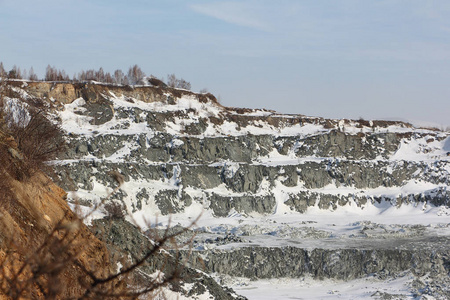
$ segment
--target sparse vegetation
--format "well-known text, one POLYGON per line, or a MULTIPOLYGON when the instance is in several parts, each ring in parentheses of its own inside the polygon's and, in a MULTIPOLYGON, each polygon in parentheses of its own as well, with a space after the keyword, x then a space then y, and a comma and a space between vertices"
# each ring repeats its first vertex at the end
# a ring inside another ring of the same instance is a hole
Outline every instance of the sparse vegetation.
POLYGON ((358 124, 356 126, 357 128, 370 127, 371 127, 370 122, 371 121, 366 120, 362 117, 360 117, 357 121, 358 124))
POLYGON ((191 84, 182 78, 178 79, 175 75, 176 74, 169 74, 167 77, 167 84, 169 87, 178 88, 189 90, 191 89, 191 84))
MULTIPOLYGON (((57 154, 61 152, 65 146, 63 135, 58 125, 50 121, 46 116, 44 110, 38 109, 31 105, 28 105, 26 99, 21 99, 20 95, 13 95, 21 100, 20 104, 9 103, 10 105, 6 108, 6 95, 11 96, 14 92, 4 79, 0 86, 0 129, 4 134, 12 137, 18 150, 17 155, 20 153, 21 160, 23 161, 23 168, 21 176, 29 177, 35 170, 46 168, 46 162, 55 158, 57 154)), ((8 151, 15 151, 11 146, 8 151)))
POLYGON ((64 70, 58 70, 54 67, 51 67, 49 64, 46 69, 45 80, 48 81, 68 81, 70 80, 68 75, 66 74, 64 70))
POLYGON ((29 109, 29 119, 23 120, 28 116, 25 116, 16 123, 14 122, 9 122, 7 132, 13 136, 17 144, 19 149, 30 166, 30 170, 42 169, 45 166, 44 163, 55 158, 57 154, 63 150, 65 145, 61 131, 58 125, 51 122, 44 116, 45 114, 43 110, 29 109), (27 124, 24 123, 28 120, 27 124))
POLYGON ((325 129, 334 129, 335 127, 335 125, 332 121, 332 120, 325 119, 324 122, 324 124, 323 125, 325 129))
MULTIPOLYGON (((120 69, 115 70, 113 74, 107 72, 101 67, 97 70, 92 69, 84 70, 75 75, 71 80, 65 70, 58 69, 54 66, 48 65, 43 79, 46 81, 82 82, 91 80, 109 84, 126 85, 135 85, 144 83, 143 79, 146 78, 145 72, 136 64, 129 68, 126 74, 120 69)), ((168 86, 173 88, 177 88, 189 90, 191 89, 191 83, 182 78, 177 78, 174 73, 167 76, 167 85, 163 81, 152 75, 148 77, 147 82, 156 86, 168 86)), ((23 71, 15 65, 13 67, 8 73, 5 69, 2 62, 0 62, 0 77, 6 77, 10 79, 25 79, 35 81, 40 80, 34 71, 32 66, 29 71, 23 70, 23 71)), ((207 93, 207 89, 202 89, 201 93, 207 93)))
POLYGON ((125 216, 126 210, 125 212, 125 207, 123 204, 113 200, 109 202, 104 205, 104 208, 108 214, 108 217, 115 219, 123 219, 125 216))

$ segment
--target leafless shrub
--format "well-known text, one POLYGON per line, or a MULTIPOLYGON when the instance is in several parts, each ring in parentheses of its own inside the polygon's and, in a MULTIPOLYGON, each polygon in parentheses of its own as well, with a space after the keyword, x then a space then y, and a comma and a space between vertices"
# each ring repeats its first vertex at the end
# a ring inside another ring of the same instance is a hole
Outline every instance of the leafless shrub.
POLYGON ((359 128, 367 127, 371 127, 370 122, 371 121, 366 120, 362 117, 361 117, 357 120, 357 124, 356 127, 359 128))
POLYGON ((23 173, 19 178, 29 177, 35 170, 47 168, 46 162, 55 158, 58 153, 65 149, 65 144, 62 132, 59 126, 48 119, 44 110, 35 108, 37 105, 30 100, 28 105, 26 99, 21 99, 19 94, 13 91, 9 85, 7 80, 3 79, 0 83, 0 129, 5 138, 12 139, 15 146, 7 148, 7 151, 14 153, 15 157, 19 159, 20 165, 24 168, 16 168, 16 171, 20 169, 23 173))
POLYGON ((10 176, 15 176, 14 171, 16 171, 19 166, 14 166, 14 163, 11 157, 11 153, 8 151, 9 145, 11 142, 10 138, 9 141, 6 136, 0 133, 0 186, 1 196, 0 194, 1 205, 6 205, 10 203, 9 198, 11 197, 11 193, 7 178, 10 176))
MULTIPOLYGON (((66 266, 74 262, 79 254, 75 249, 73 242, 78 235, 76 231, 77 223, 67 224, 61 220, 50 233, 45 238, 41 245, 34 249, 22 262, 16 254, 8 253, 0 262, 0 276, 2 284, 0 286, 3 293, 13 299, 22 299, 30 296, 30 291, 36 287, 46 299, 56 299, 64 287, 61 283, 61 274, 66 266)), ((29 252, 20 245, 11 239, 7 248, 8 250, 20 253, 29 252)))
POLYGON ((125 216, 125 208, 123 204, 116 201, 110 201, 104 205, 104 208, 108 214, 108 217, 115 219, 123 219, 125 216))
POLYGON ((29 109, 29 116, 25 114, 21 114, 19 119, 14 122, 12 121, 9 122, 8 131, 14 138, 21 152, 26 160, 31 170, 42 169, 47 161, 54 159, 58 153, 59 153, 63 150, 65 145, 61 130, 58 125, 51 122, 45 117, 45 113, 41 110, 29 109))

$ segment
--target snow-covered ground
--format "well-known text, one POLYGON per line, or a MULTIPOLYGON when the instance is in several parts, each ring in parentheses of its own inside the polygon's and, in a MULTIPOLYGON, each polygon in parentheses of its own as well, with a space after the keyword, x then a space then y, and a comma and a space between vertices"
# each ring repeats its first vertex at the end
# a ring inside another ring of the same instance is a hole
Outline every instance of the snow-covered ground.
MULTIPOLYGON (((386 293, 394 296, 389 299, 418 299, 410 290, 409 286, 414 279, 414 277, 406 275, 398 278, 391 278, 383 280, 375 277, 369 277, 361 279, 346 281, 332 280, 328 279, 324 280, 316 280, 310 277, 306 277, 299 279, 281 278, 266 280, 257 280, 253 281, 247 278, 234 278, 222 281, 229 284, 235 291, 251 300, 284 300, 295 299, 302 300, 337 299, 378 299, 386 293)), ((432 297, 423 299, 434 299, 432 297)))
MULTIPOLYGON (((163 228, 169 225, 176 225, 189 226, 196 217, 200 217, 193 228, 200 234, 204 233, 220 236, 225 236, 230 234, 242 237, 249 244, 272 247, 292 246, 306 248, 330 248, 353 246, 363 241, 391 238, 414 238, 428 236, 450 236, 450 209, 446 207, 418 207, 411 205, 404 205, 399 208, 395 207, 388 203, 377 205, 368 205, 365 209, 350 207, 340 207, 334 211, 323 210, 316 208, 311 208, 305 213, 294 212, 283 214, 264 216, 260 215, 242 216, 237 213, 226 218, 216 218, 209 211, 205 211, 200 207, 195 208, 189 207, 185 213, 162 216, 149 217, 145 212, 139 212, 129 219, 144 228, 148 226, 163 228)), ((220 247, 221 249, 239 246, 234 244, 225 246, 208 245, 208 247, 220 247)))

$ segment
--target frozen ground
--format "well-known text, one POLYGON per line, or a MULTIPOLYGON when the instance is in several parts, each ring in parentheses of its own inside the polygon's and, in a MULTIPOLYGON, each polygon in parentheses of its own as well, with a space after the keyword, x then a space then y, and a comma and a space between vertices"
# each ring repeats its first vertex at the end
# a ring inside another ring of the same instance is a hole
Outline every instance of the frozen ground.
MULTIPOLYGON (((307 277, 300 279, 289 279, 285 278, 277 279, 252 281, 248 279, 240 278, 229 279, 229 283, 235 291, 251 300, 271 300, 275 299, 279 300, 298 299, 310 300, 327 299, 382 299, 383 296, 391 295, 393 299, 418 299, 411 292, 408 287, 414 279, 412 276, 406 275, 402 277, 383 280, 372 277, 349 281, 325 280, 314 280, 313 278, 307 277)), ((426 299, 434 299, 432 298, 423 298, 426 299)))
MULTIPOLYGON (((368 249, 380 248, 391 249, 420 249, 447 250, 450 245, 450 209, 443 207, 416 207, 408 204, 398 208, 385 204, 367 206, 364 210, 348 207, 342 207, 332 212, 312 208, 304 214, 290 213, 268 216, 243 217, 237 214, 226 218, 215 218, 206 212, 198 221, 196 226, 197 232, 194 244, 196 250, 229 249, 252 246, 267 247, 279 247, 288 246, 304 248, 339 249, 347 248, 368 249)), ((232 288, 238 293, 250 299, 260 300, 267 299, 413 299, 446 299, 427 295, 417 295, 417 277, 408 271, 393 277, 381 278, 376 275, 348 281, 330 279, 318 280, 308 276, 300 278, 281 278, 253 280, 249 278, 239 278, 215 274, 218 282, 232 288)), ((194 211, 191 217, 184 215, 173 215, 170 219, 170 224, 188 225, 193 219, 194 211)), ((159 217, 151 223, 160 228, 169 225, 169 218, 159 217)), ((429 279, 425 276, 421 281, 432 286, 433 279, 429 279)))
POLYGON ((256 214, 245 217, 237 213, 226 218, 216 218, 208 211, 203 211, 201 207, 188 207, 185 213, 168 216, 149 217, 140 212, 135 213, 132 221, 143 227, 151 226, 164 227, 169 224, 187 226, 200 214, 200 218, 196 223, 195 227, 198 232, 220 235, 233 235, 240 236, 253 243, 264 243, 268 246, 275 246, 292 241, 300 241, 317 239, 326 240, 362 240, 396 238, 405 238, 431 236, 450 236, 450 209, 446 207, 403 205, 398 208, 388 203, 382 203, 377 205, 367 204, 364 209, 350 206, 339 207, 333 211, 319 209, 315 207, 309 208, 306 213, 287 212, 266 216, 256 214))

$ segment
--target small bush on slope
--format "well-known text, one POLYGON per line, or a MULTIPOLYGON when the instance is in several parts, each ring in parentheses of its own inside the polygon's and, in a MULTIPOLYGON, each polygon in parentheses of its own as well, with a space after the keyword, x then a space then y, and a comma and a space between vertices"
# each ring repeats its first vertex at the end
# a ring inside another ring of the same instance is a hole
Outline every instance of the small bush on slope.
MULTIPOLYGON (((29 176, 37 170, 46 167, 46 162, 55 158, 57 154, 65 149, 65 145, 63 135, 58 125, 52 122, 47 118, 44 110, 36 108, 32 105, 27 104, 27 101, 13 91, 6 80, 2 80, 0 87, 0 130, 6 135, 10 135, 14 140, 21 155, 20 159, 24 161, 23 176, 29 176), (13 105, 6 107, 7 101, 14 101, 10 99, 20 99, 19 104, 13 105)), ((8 150, 13 151, 14 147, 8 150)))

